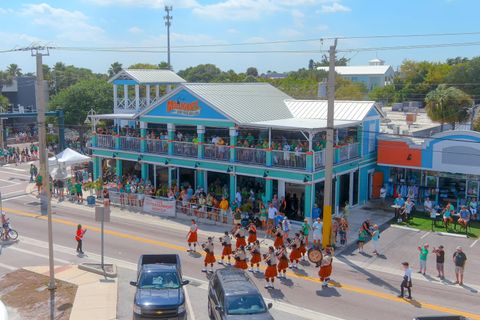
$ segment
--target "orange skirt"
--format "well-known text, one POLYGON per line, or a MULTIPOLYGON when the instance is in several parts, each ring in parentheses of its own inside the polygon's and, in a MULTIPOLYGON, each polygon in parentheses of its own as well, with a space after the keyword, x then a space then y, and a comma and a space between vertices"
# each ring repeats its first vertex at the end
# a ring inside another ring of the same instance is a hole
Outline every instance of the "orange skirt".
POLYGON ((300 246, 299 250, 301 255, 305 255, 307 251, 305 245, 300 245, 300 246))
POLYGON ((284 244, 283 237, 276 237, 274 242, 274 246, 277 250, 279 248, 284 244))
POLYGON ((256 233, 250 233, 248 237, 248 243, 252 243, 256 241, 257 240, 257 236, 256 233))
POLYGON ((281 258, 283 259, 279 259, 279 262, 277 266, 278 271, 282 271, 287 269, 288 267, 288 259, 287 259, 281 258))
POLYGON ((210 252, 206 254, 204 262, 206 263, 204 264, 212 264, 216 262, 215 256, 213 252, 210 252))
POLYGON ((327 265, 329 266, 322 266, 319 271, 320 280, 322 280, 322 281, 330 276, 332 272, 332 265, 327 265))
POLYGON ((233 265, 237 268, 245 270, 249 267, 248 266, 245 260, 236 260, 235 264, 233 265))
POLYGON ((241 246, 245 246, 247 245, 244 237, 238 237, 236 240, 236 247, 237 249, 241 247, 241 246))
POLYGON ((198 242, 198 237, 197 232, 191 232, 187 240, 188 243, 193 243, 198 242))
POLYGON ((223 247, 222 256, 230 256, 232 253, 232 246, 230 245, 226 245, 223 247))
POLYGON ((267 266, 265 273, 265 279, 274 278, 278 275, 277 268, 277 266, 275 265, 269 265, 271 266, 267 266))
POLYGON ((291 262, 296 261, 298 261, 301 257, 301 253, 299 249, 292 249, 292 250, 289 257, 291 262))
POLYGON ((250 261, 252 265, 255 264, 257 264, 261 262, 261 257, 260 253, 254 253, 251 258, 250 261))

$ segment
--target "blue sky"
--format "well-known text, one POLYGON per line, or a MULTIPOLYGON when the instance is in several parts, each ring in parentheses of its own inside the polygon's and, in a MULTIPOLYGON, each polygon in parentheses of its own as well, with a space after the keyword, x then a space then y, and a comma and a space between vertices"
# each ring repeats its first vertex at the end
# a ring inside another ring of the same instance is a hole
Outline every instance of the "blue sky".
MULTIPOLYGON (((166 31, 163 20, 165 3, 173 6, 172 37, 172 46, 253 42, 277 40, 289 40, 341 36, 466 32, 480 31, 478 20, 480 1, 476 0, 209 0, 56 0, 31 1, 0 0, 0 50, 40 43, 55 46, 92 46, 96 47, 113 46, 153 46, 162 47, 166 45, 166 31)), ((268 70, 285 71, 294 70, 306 66, 310 58, 319 60, 322 53, 258 53, 252 54, 178 53, 172 54, 172 65, 176 71, 200 63, 213 63, 225 70, 245 71, 248 66, 256 66, 261 73, 268 70)), ((105 72, 113 61, 119 61, 126 66, 136 62, 158 63, 167 59, 165 53, 76 52, 53 50, 44 62, 51 65, 58 61, 89 68, 97 72, 105 72)), ((441 61, 449 57, 479 55, 480 46, 466 47, 343 53, 339 55, 351 58, 351 65, 360 65, 377 56, 396 67, 405 59, 441 61)), ((480 35, 449 37, 392 39, 352 39, 339 41, 339 48, 353 48, 421 44, 480 41, 480 35)), ((245 50, 269 51, 274 50, 307 50, 328 49, 329 41, 324 42, 283 44, 256 46, 208 48, 201 49, 218 51, 245 50)), ((26 71, 34 71, 34 61, 29 52, 0 54, 0 68, 4 69, 9 63, 17 63, 26 71)))

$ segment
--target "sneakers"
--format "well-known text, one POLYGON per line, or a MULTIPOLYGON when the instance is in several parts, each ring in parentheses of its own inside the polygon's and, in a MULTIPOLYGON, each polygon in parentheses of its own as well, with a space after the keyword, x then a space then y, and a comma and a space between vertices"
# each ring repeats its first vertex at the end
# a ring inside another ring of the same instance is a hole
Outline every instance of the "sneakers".
POLYGON ((224 265, 224 261, 218 261, 218 264, 224 265))
POLYGON ((207 272, 207 270, 208 269, 204 268, 200 271, 205 272, 207 272))
POLYGON ((249 272, 253 272, 253 268, 249 268, 248 270, 249 272))

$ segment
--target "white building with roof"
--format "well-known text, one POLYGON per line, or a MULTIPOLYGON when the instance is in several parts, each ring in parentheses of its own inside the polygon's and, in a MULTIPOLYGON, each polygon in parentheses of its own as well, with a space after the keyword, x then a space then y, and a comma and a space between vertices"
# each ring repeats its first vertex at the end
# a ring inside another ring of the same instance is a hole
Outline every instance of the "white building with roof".
MULTIPOLYGON (((380 59, 371 59, 368 65, 360 66, 336 66, 335 68, 336 72, 344 78, 352 81, 353 82, 361 82, 366 86, 369 91, 376 87, 384 87, 384 86, 392 83, 395 73, 393 69, 390 65, 385 65, 384 61, 380 59)), ((329 67, 318 67, 317 70, 323 70, 328 72, 329 67)))

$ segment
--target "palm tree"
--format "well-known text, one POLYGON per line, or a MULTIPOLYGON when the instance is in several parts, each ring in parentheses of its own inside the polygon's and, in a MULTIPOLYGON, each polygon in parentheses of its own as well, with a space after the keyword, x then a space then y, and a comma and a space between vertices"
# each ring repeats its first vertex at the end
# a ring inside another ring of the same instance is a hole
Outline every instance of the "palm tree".
POLYGON ((6 72, 12 77, 17 77, 22 75, 21 69, 17 64, 11 63, 7 68, 6 72))
POLYGON ((473 101, 470 96, 458 88, 452 87, 448 87, 445 85, 440 85, 434 90, 428 93, 425 99, 427 115, 429 116, 432 121, 439 122, 441 123, 441 131, 443 131, 443 126, 445 122, 451 124, 454 130, 456 123, 460 123, 466 121, 468 118, 468 110, 472 105, 473 101))
POLYGON ((117 61, 117 62, 112 63, 109 69, 108 68, 108 72, 109 78, 110 78, 114 76, 121 71, 123 67, 122 64, 117 61))
POLYGON ((0 70, 0 94, 2 91, 3 87, 11 84, 13 80, 13 78, 8 72, 0 70))

